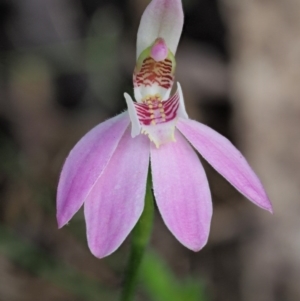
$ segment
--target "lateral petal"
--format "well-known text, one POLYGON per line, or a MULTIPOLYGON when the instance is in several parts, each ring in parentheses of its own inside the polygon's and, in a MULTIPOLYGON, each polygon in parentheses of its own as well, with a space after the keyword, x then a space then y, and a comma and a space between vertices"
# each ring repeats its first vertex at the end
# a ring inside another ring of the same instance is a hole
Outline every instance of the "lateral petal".
POLYGON ((179 41, 182 30, 184 17, 183 12, 181 0, 152 0, 144 12, 142 16, 137 36, 137 58, 140 56, 141 52, 151 45, 158 38, 162 38, 165 40, 166 44, 175 56, 176 51, 179 41))
POLYGON ((179 82, 177 82, 177 89, 179 97, 179 106, 177 114, 179 118, 180 117, 185 119, 189 119, 188 115, 186 111, 185 106, 183 94, 181 86, 179 82))
POLYGON ((151 147, 151 162, 154 193, 159 210, 166 225, 176 238, 186 247, 194 251, 198 251, 206 244, 209 234, 212 211, 211 194, 205 172, 199 159, 192 148, 179 131, 176 130, 176 142, 164 144, 158 149, 152 144, 151 147))
POLYGON ((182 133, 208 162, 241 193, 256 205, 268 211, 272 212, 272 205, 259 179, 243 156, 233 145, 229 140, 212 129, 202 124, 192 120, 182 119, 178 120, 177 127, 182 133))
POLYGON ((137 115, 133 100, 132 99, 130 95, 126 93, 124 93, 124 96, 127 104, 129 116, 131 121, 131 134, 132 138, 133 138, 140 134, 141 130, 141 126, 137 115))
POLYGON ((100 177, 111 158, 120 140, 129 124, 130 120, 127 112, 123 113, 100 124, 87 133, 75 146, 71 151, 65 162, 60 176, 57 193, 57 219, 59 227, 64 226, 81 207, 86 197, 99 177, 100 177))
POLYGON ((96 257, 101 258, 107 256, 116 250, 126 238, 140 217, 144 207, 144 201, 149 161, 149 157, 150 143, 146 136, 140 135, 135 138, 131 137, 129 127, 126 131, 102 176, 97 182, 88 196, 84 205, 84 209, 87 231, 88 244, 91 251, 96 257))

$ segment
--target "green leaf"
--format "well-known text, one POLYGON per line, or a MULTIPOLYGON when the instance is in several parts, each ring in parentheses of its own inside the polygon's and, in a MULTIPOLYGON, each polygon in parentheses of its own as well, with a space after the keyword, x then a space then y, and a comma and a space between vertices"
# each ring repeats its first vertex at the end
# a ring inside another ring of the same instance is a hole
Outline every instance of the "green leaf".
POLYGON ((160 257, 152 251, 146 253, 143 261, 140 275, 141 277, 142 283, 145 289, 153 301, 208 301, 204 294, 204 289, 203 283, 199 280, 190 278, 180 282, 175 278, 173 274, 160 257))

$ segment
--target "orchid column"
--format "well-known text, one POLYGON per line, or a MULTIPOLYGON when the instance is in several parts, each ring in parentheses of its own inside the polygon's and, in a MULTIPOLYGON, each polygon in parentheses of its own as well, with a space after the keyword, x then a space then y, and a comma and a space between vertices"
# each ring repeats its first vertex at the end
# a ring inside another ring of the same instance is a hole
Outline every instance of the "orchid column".
MULTIPOLYGON (((272 212, 272 206, 260 181, 243 156, 227 139, 205 125, 189 119, 185 109, 183 94, 179 82, 175 94, 170 96, 174 80, 176 63, 175 56, 183 25, 183 13, 181 0, 152 0, 142 16, 137 39, 137 61, 133 76, 135 101, 125 92, 128 111, 123 113, 100 124, 85 135, 75 146, 67 158, 62 171, 58 187, 57 200, 57 218, 59 227, 65 226, 84 203, 88 245, 95 257, 102 258, 109 255, 117 249, 125 239, 141 217, 145 206, 145 198, 151 197, 151 185, 153 184, 154 195, 158 208, 167 227, 182 244, 193 251, 198 251, 206 244, 209 234, 212 212, 211 194, 204 169, 194 149, 238 190, 253 203, 266 210, 272 212), (152 181, 148 184, 146 195, 146 184, 149 166, 151 160, 152 181)), ((144 241, 138 246, 142 250, 149 239, 147 237, 134 234, 133 241, 144 241)), ((151 220, 151 200, 146 206, 150 211, 142 216, 142 221, 151 220)), ((136 226, 141 230, 134 233, 142 233, 144 221, 136 226)), ((144 231, 148 236, 151 231, 144 231)), ((135 272, 139 265, 135 265, 135 272)))

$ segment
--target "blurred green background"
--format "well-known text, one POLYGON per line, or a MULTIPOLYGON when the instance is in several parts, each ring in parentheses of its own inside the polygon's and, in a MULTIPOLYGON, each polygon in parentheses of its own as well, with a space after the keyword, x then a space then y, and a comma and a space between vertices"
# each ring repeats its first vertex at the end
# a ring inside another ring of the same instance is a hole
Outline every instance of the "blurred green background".
MULTIPOLYGON (((177 78, 182 84, 188 112, 191 118, 207 124, 232 140, 242 151, 261 178, 274 204, 275 215, 271 216, 249 203, 222 178, 204 162, 212 191, 214 210, 211 235, 207 246, 198 253, 193 253, 182 246, 165 227, 157 210, 151 243, 142 265, 136 300, 163 301, 291 301, 300 300, 300 220, 300 136, 299 132, 300 118, 300 37, 300 4, 296 1, 184 0, 185 24, 177 55, 177 78)), ((70 149, 87 131, 100 122, 126 109, 123 92, 133 93, 132 74, 135 63, 135 43, 139 20, 149 0, 0 0, 0 301, 20 301, 117 300, 122 287, 124 271, 129 253, 130 236, 118 251, 105 259, 99 260, 92 256, 87 247, 83 215, 80 211, 65 228, 57 230, 55 206, 56 187, 61 167, 70 149)))

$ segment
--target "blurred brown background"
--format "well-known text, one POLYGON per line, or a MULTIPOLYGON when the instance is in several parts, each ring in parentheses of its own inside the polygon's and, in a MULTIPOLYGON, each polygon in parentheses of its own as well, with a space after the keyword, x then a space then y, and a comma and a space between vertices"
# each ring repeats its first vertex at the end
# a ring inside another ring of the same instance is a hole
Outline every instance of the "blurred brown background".
MULTIPOLYGON (((85 241, 85 227, 82 214, 78 214, 67 227, 57 231, 55 215, 55 195, 60 169, 69 151, 79 138, 95 125, 125 109, 124 91, 132 93, 131 77, 135 62, 135 39, 140 17, 149 0, 0 0, 0 301, 115 300, 122 285, 122 278, 128 252, 128 239, 115 254, 102 260, 95 259, 89 251, 85 241)), ((274 216, 268 214, 247 201, 204 162, 212 190, 214 210, 210 239, 206 247, 198 253, 193 253, 179 244, 166 228, 157 211, 151 244, 177 278, 194 277, 203 286, 208 300, 219 301, 300 301, 300 130, 300 1, 293 0, 184 0, 185 24, 182 38, 177 55, 177 78, 182 84, 188 113, 190 117, 209 125, 230 139, 244 154, 262 180, 274 206, 274 216)), ((136 300, 153 300, 141 287, 136 300)))

